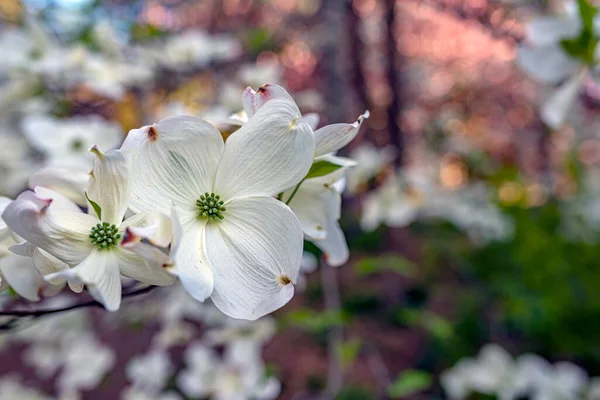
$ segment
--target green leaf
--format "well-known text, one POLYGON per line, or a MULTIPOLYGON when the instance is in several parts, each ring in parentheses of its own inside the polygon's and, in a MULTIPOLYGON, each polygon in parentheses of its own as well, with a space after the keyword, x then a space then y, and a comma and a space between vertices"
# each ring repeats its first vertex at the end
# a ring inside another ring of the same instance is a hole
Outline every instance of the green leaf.
POLYGON ((341 168, 341 166, 324 160, 320 160, 313 163, 308 173, 304 179, 309 179, 324 176, 329 174, 341 168))
POLYGON ((428 389, 432 383, 432 378, 430 374, 424 371, 416 370, 405 370, 397 376, 396 380, 388 388, 388 395, 392 398, 396 399, 410 396, 428 389))
POLYGON ((594 29, 594 18, 598 10, 587 0, 578 0, 579 10, 583 26, 584 31, 591 32, 593 33, 594 29))
POLYGON ((595 33, 594 26, 594 19, 598 11, 588 0, 578 0, 580 17, 582 22, 582 30, 578 37, 561 40, 560 44, 563 50, 570 56, 581 60, 585 63, 591 66, 595 65, 595 50, 598 43, 598 38, 595 33))
POLYGON ((99 220, 100 219, 101 221, 101 207, 95 202, 90 199, 87 192, 85 192, 85 194, 86 198, 91 205, 95 212, 99 220))
POLYGON ((359 354, 361 349, 362 341, 358 338, 351 338, 345 342, 341 343, 337 343, 335 350, 337 357, 345 368, 350 366, 355 360, 359 354))

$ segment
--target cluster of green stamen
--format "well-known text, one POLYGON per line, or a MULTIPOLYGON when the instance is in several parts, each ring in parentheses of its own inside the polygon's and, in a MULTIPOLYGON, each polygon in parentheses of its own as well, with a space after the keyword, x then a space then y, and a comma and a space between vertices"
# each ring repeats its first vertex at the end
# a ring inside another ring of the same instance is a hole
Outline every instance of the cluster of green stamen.
POLYGON ((121 237, 115 224, 110 225, 110 224, 106 222, 102 222, 93 227, 89 237, 91 240, 92 244, 96 245, 100 249, 109 249, 118 243, 121 237))
POLYGON ((227 210, 224 206, 224 201, 220 200, 220 196, 213 193, 206 192, 205 194, 201 196, 199 200, 196 201, 196 205, 198 208, 199 216, 205 218, 216 220, 220 220, 224 219, 223 212, 227 210))

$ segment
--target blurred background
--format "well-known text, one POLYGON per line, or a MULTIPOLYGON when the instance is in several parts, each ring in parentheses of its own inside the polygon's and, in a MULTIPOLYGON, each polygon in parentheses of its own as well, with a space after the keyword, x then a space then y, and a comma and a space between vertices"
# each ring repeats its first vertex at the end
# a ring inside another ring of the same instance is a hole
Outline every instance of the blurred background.
MULTIPOLYGON (((565 77, 547 84, 519 62, 520 49, 537 43, 528 39, 529 25, 537 16, 560 13, 567 1, 515 0, 0 0, 0 194, 12 198, 46 172, 89 161, 82 154, 95 142, 116 148, 129 130, 177 114, 199 115, 216 124, 225 135, 234 131, 226 118, 241 109, 241 90, 273 82, 288 88, 304 113, 319 113, 320 125, 353 121, 367 109, 370 113, 357 138, 341 152, 360 164, 348 175, 341 223, 350 249, 350 260, 341 267, 326 266, 317 248, 307 242, 303 278, 291 303, 267 318, 251 323, 229 320, 209 304, 193 302, 179 286, 127 298, 117 314, 90 306, 54 315, 6 322, 0 340, 0 399, 347 399, 517 399, 502 392, 520 356, 530 354, 549 388, 521 398, 566 400, 600 398, 596 375, 600 375, 600 185, 599 91, 591 61, 588 75, 580 77, 566 107, 564 97, 555 98, 565 77)), ((1 300, 6 307, 51 308, 72 303, 73 295, 61 294, 31 305, 9 286, 1 300)), ((584 1, 572 2, 584 21, 584 1)))

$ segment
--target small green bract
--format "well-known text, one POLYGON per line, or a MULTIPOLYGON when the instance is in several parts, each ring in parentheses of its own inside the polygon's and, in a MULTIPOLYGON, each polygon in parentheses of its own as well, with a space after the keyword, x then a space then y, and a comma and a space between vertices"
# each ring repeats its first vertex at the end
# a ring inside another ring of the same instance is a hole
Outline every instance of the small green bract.
POLYGON ((224 219, 223 212, 227 210, 223 205, 225 201, 220 200, 220 196, 213 193, 206 192, 205 194, 201 196, 199 200, 196 201, 196 205, 198 208, 199 217, 216 220, 220 220, 224 219))
POLYGON ((100 250, 109 249, 118 244, 121 237, 115 224, 110 225, 110 224, 106 222, 102 222, 93 227, 89 237, 91 240, 92 244, 96 245, 100 250))

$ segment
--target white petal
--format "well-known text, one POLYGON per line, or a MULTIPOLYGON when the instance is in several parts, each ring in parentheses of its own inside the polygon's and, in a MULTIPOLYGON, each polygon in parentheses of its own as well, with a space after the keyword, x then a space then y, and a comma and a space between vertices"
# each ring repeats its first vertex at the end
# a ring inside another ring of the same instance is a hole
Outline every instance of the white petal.
POLYGON ((121 225, 120 230, 129 228, 130 232, 136 236, 143 238, 160 247, 167 247, 171 242, 173 236, 171 219, 166 215, 160 212, 141 212, 125 220, 121 225))
POLYGON ((119 262, 120 270, 123 275, 141 282, 153 285, 162 286, 167 286, 173 284, 175 281, 175 277, 162 268, 162 264, 154 260, 147 261, 141 256, 136 254, 124 247, 122 248, 118 248, 113 251, 119 262))
POLYGON ((35 269, 33 265, 32 258, 19 256, 14 254, 0 259, 0 270, 3 276, 16 293, 30 301, 40 301, 39 293, 40 289, 44 282, 40 275, 35 269))
POLYGON ((94 250, 90 254, 82 263, 75 267, 72 271, 82 282, 86 284, 91 295, 98 301, 103 304, 108 311, 115 311, 119 309, 121 298, 121 285, 119 267, 119 261, 115 255, 110 251, 104 250, 94 250))
POLYGON ((72 265, 78 264, 87 257, 93 246, 89 238, 93 226, 99 221, 95 218, 81 212, 55 211, 49 208, 53 200, 40 198, 30 191, 25 191, 8 206, 2 216, 9 227, 17 234, 32 244, 45 250, 66 263, 72 265))
POLYGON ((223 140, 220 133, 209 123, 199 118, 190 116, 178 116, 164 119, 155 125, 131 131, 121 149, 132 162, 131 174, 132 196, 129 206, 135 211, 160 211, 167 214, 171 211, 170 202, 173 201, 177 204, 191 202, 192 207, 200 195, 212 189, 215 173, 224 148, 223 140))
POLYGON ((33 189, 37 196, 41 198, 48 199, 52 199, 52 203, 50 207, 51 210, 58 210, 74 212, 81 212, 81 209, 71 200, 57 191, 44 187, 37 186, 33 189))
POLYGON ((101 220, 118 226, 121 222, 128 207, 130 191, 130 176, 128 163, 124 155, 118 150, 112 150, 104 154, 93 147, 91 151, 97 155, 92 173, 92 181, 89 189, 88 196, 101 207, 101 220))
POLYGON ((293 295, 293 283, 297 279, 302 258, 303 238, 300 224, 290 209, 281 202, 269 197, 253 197, 233 200, 228 205, 224 220, 207 224, 205 231, 205 250, 207 259, 213 271, 215 286, 211 297, 216 306, 224 313, 235 318, 254 320, 279 308, 288 302, 293 295))
POLYGON ((330 153, 337 151, 345 146, 356 137, 364 120, 369 117, 369 112, 367 111, 351 124, 338 123, 325 126, 315 131, 315 157, 321 156, 330 153))
POLYGON ((84 193, 90 185, 90 179, 89 168, 85 169, 78 169, 66 166, 48 166, 32 174, 29 180, 29 187, 34 188, 39 186, 48 188, 62 194, 79 205, 87 205, 84 193))
POLYGON ((339 182, 343 181, 343 177, 335 182, 328 185, 329 190, 328 195, 325 201, 327 219, 324 228, 325 234, 325 238, 314 238, 313 243, 324 252, 324 258, 327 263, 332 266, 339 266, 345 264, 349 257, 349 249, 343 232, 338 222, 341 215, 341 192, 344 188, 336 188, 336 183, 339 187, 339 182))
POLYGON ((202 239, 203 229, 199 224, 184 231, 175 256, 175 264, 170 271, 178 277, 187 292, 198 301, 203 301, 213 293, 214 281, 213 272, 204 257, 202 246, 202 239))
MULTIPOLYGON (((313 239, 323 239, 326 235, 326 227, 328 220, 336 217, 328 214, 331 208, 328 203, 335 203, 335 206, 341 207, 341 199, 338 193, 328 186, 324 186, 320 184, 313 184, 309 180, 304 182, 296 193, 289 205, 296 215, 302 226, 304 234, 313 239)), ((288 190, 284 195, 283 199, 289 198, 291 194, 288 190)))
MULTIPOLYGON (((69 270, 69 266, 43 250, 36 248, 33 254, 33 262, 36 269, 40 275, 45 276, 67 271, 69 270)), ((83 284, 75 279, 69 279, 68 283, 70 287, 74 292, 79 293, 83 290, 83 284)), ((59 275, 54 275, 53 279, 47 279, 48 282, 53 285, 60 285, 64 283, 66 279, 59 275)))
POLYGON ((580 93, 581 87, 586 76, 586 71, 584 70, 574 75, 556 90, 552 95, 542 106, 540 110, 541 118, 549 127, 555 129, 561 126, 566 120, 571 110, 573 105, 580 93))
POLYGON ((567 56, 559 46, 554 46, 550 47, 530 48, 523 47, 519 48, 517 60, 518 64, 523 70, 534 78, 543 82, 551 84, 557 84, 571 74, 579 65, 578 61, 567 56))
POLYGON ((306 175, 312 163, 314 148, 314 135, 309 126, 302 121, 297 107, 294 103, 284 100, 275 99, 269 101, 243 126, 228 138, 216 178, 214 188, 215 193, 228 200, 236 197, 265 195, 272 196, 296 184, 306 175))
POLYGON ((14 254, 19 255, 25 257, 32 257, 34 253, 35 249, 37 249, 37 247, 28 242, 23 242, 9 247, 9 251, 13 253, 14 254))
POLYGON ((247 87, 242 94, 242 102, 248 118, 251 118, 267 101, 275 99, 281 99, 294 102, 292 98, 286 90, 279 85, 271 84, 266 84, 260 87, 255 92, 251 87, 247 87))

